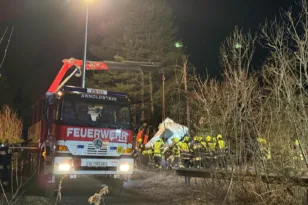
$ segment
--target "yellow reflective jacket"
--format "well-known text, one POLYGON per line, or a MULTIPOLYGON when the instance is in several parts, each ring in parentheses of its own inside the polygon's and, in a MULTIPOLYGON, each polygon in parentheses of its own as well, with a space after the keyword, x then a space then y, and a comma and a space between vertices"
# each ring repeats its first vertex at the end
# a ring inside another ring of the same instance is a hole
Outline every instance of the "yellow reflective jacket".
POLYGON ((211 151, 215 151, 216 146, 216 142, 210 142, 209 141, 208 146, 210 150, 211 151))
POLYGON ((181 145, 181 152, 189 152, 189 146, 187 142, 182 142, 181 145))
POLYGON ((164 144, 162 140, 159 140, 155 142, 153 147, 154 151, 154 156, 162 156, 161 153, 161 149, 164 144))
POLYGON ((218 140, 218 146, 220 150, 222 150, 226 148, 225 143, 225 141, 223 140, 218 140))
POLYGON ((201 143, 204 148, 206 149, 207 147, 207 143, 203 141, 201 143))
POLYGON ((195 143, 193 144, 193 148, 194 152, 196 150, 202 150, 203 149, 203 145, 202 144, 198 142, 199 143, 195 143))
POLYGON ((173 147, 172 151, 172 155, 175 157, 180 157, 181 147, 181 142, 176 143, 173 147))

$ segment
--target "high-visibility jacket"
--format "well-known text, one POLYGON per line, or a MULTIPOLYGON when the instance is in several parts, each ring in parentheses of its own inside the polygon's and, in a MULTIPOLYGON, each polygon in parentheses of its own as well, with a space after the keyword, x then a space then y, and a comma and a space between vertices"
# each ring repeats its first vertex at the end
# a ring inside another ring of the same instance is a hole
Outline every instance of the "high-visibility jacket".
POLYGON ((216 142, 212 140, 211 142, 208 142, 209 151, 215 151, 216 147, 216 142))
POLYGON ((185 153, 189 152, 189 144, 188 143, 184 141, 184 142, 181 143, 181 152, 187 152, 185 153))
POLYGON ((304 160, 304 158, 300 149, 299 145, 299 141, 297 140, 295 140, 295 147, 296 151, 294 159, 302 161, 304 160))
POLYGON ((226 148, 225 143, 226 142, 222 139, 221 139, 219 140, 218 141, 218 146, 220 150, 224 150, 226 148))
POLYGON ((197 142, 193 144, 193 152, 199 152, 203 150, 203 145, 199 142, 197 142))
POLYGON ((161 149, 162 148, 164 144, 162 140, 160 140, 162 139, 158 140, 155 142, 153 147, 154 151, 154 156, 157 156, 161 157, 162 156, 161 149))
POLYGON ((150 149, 151 150, 144 150, 142 153, 142 155, 152 155, 153 153, 154 152, 150 149))
POLYGON ((172 151, 172 155, 175 157, 180 157, 181 147, 181 142, 178 142, 173 146, 172 151))
POLYGON ((208 148, 207 147, 207 143, 204 141, 201 142, 201 143, 204 149, 208 148))

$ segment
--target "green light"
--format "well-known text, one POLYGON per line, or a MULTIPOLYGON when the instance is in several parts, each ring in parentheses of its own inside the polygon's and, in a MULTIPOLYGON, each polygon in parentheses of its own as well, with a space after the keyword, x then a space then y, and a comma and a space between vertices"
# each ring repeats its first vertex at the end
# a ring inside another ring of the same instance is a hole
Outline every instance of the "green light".
POLYGON ((242 48, 242 45, 240 43, 236 43, 235 46, 236 49, 242 48))
POLYGON ((184 46, 183 45, 181 42, 176 42, 175 45, 176 48, 180 48, 184 46))

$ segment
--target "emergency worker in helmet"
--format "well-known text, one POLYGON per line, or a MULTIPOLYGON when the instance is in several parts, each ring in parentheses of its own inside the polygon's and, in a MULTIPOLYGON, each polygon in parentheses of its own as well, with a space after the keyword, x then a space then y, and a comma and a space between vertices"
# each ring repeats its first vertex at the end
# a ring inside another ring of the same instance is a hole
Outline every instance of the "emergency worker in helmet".
POLYGON ((215 164, 214 154, 215 150, 216 143, 215 145, 213 142, 213 138, 209 135, 208 134, 205 138, 206 149, 205 152, 205 159, 206 165, 204 165, 208 168, 209 168, 215 164))
POLYGON ((178 138, 173 138, 173 142, 174 144, 172 148, 172 155, 174 158, 173 164, 174 166, 178 166, 180 165, 180 161, 181 147, 181 143, 182 145, 181 140, 180 142, 178 138))
POLYGON ((162 150, 164 143, 162 139, 160 138, 154 143, 153 147, 154 153, 154 160, 156 168, 162 168, 162 150))
POLYGON ((227 159, 226 144, 221 134, 220 134, 216 137, 217 139, 217 148, 218 158, 219 166, 224 167, 228 166, 227 165, 227 159))
POLYGON ((197 168, 201 167, 202 157, 203 151, 204 153, 203 145, 201 143, 202 137, 198 136, 194 136, 193 141, 192 147, 193 157, 193 166, 195 167, 199 167, 197 168))
POLYGON ((180 166, 182 168, 187 168, 189 167, 191 154, 190 152, 189 145, 190 137, 188 136, 184 136, 184 137, 181 142, 180 160, 181 161, 180 166))

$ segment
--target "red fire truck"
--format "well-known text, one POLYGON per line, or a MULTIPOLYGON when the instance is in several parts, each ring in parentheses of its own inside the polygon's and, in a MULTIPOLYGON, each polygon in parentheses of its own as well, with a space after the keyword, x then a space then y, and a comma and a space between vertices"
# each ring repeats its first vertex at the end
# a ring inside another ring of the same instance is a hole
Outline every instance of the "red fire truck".
MULTIPOLYGON (((38 162, 40 184, 45 191, 46 196, 52 196, 57 188, 58 183, 63 176, 74 179, 83 176, 93 176, 101 179, 102 183, 107 182, 111 192, 118 193, 122 186, 124 178, 133 174, 134 162, 132 155, 132 128, 130 112, 130 100, 126 94, 99 89, 85 88, 66 86, 65 83, 74 75, 80 78, 82 61, 74 59, 63 60, 63 66, 43 98, 42 98, 33 106, 33 124, 29 129, 28 134, 28 138, 34 140, 38 145, 40 156, 38 162), (76 68, 64 79, 65 74, 73 66, 76 68)), ((86 70, 108 70, 110 65, 117 69, 118 63, 94 62, 88 61, 86 64, 86 70)))

